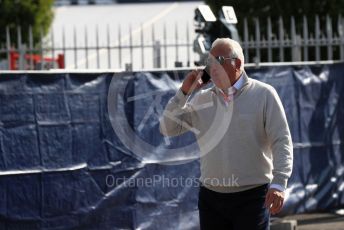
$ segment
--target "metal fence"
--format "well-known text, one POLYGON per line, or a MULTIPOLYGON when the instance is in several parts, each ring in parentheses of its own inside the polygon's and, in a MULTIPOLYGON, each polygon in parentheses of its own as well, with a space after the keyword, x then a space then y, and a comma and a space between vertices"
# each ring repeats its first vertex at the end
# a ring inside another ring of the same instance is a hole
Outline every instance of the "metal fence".
POLYGON ((186 24, 184 33, 180 36, 180 26, 175 25, 172 31, 174 39, 171 39, 171 28, 169 28, 169 37, 166 24, 161 28, 158 35, 154 25, 144 30, 143 27, 133 30, 129 24, 125 35, 123 29, 120 25, 116 30, 112 30, 107 25, 105 35, 103 32, 103 44, 100 44, 100 35, 98 25, 91 34, 92 40, 90 37, 90 28, 83 28, 82 32, 77 32, 77 28, 73 27, 72 33, 67 35, 63 27, 58 42, 53 30, 44 39, 42 35, 39 46, 34 47, 33 40, 32 27, 29 28, 28 38, 29 44, 22 44, 22 31, 20 27, 17 27, 17 44, 13 44, 10 35, 9 28, 6 28, 6 45, 1 45, 0 54, 7 54, 7 60, 3 62, 2 67, 9 69, 13 68, 22 69, 36 69, 59 68, 63 67, 75 69, 82 68, 124 69, 128 70, 139 69, 166 68, 173 66, 177 67, 190 66, 192 62, 192 42, 191 37, 194 33, 188 24, 186 24), (59 54, 64 56, 61 61, 55 56, 59 54), (59 60, 63 65, 58 66, 59 60), (174 61, 171 64, 171 55, 174 61))
POLYGON ((301 27, 297 29, 295 20, 292 15, 290 19, 290 28, 286 28, 281 17, 275 22, 275 28, 279 29, 276 31, 272 31, 273 23, 269 17, 265 20, 254 19, 254 31, 250 33, 247 19, 244 19, 244 26, 242 40, 242 44, 244 51, 245 58, 250 62, 256 64, 267 62, 284 62, 288 61, 295 62, 307 62, 311 61, 318 62, 337 60, 344 61, 344 22, 342 17, 340 14, 336 19, 337 24, 334 24, 332 18, 326 15, 326 19, 321 25, 319 16, 312 18, 303 17, 301 27), (262 22, 267 24, 267 30, 265 35, 261 33, 260 26, 262 22), (310 28, 309 24, 309 20, 313 20, 314 28, 310 28))
MULTIPOLYGON (((22 29, 17 27, 17 41, 15 45, 10 35, 10 30, 6 27, 6 44, 0 45, 0 55, 8 57, 0 62, 0 69, 47 69, 52 68, 85 69, 123 69, 132 70, 194 66, 194 61, 199 60, 199 55, 193 51, 193 41, 196 35, 193 28, 186 23, 181 31, 181 25, 167 26, 157 29, 153 26, 149 28, 139 28, 134 30, 130 27, 118 26, 116 31, 107 26, 104 34, 100 34, 97 26, 90 37, 89 28, 83 28, 83 32, 74 27, 72 32, 68 32, 68 37, 63 27, 58 40, 53 31, 45 37, 41 36, 41 41, 38 46, 34 46, 32 28, 29 28, 28 39, 28 44, 23 44, 22 29), (99 43, 101 36, 104 43, 99 43), (122 32, 124 27, 126 33, 122 32)), ((297 28, 294 17, 290 17, 290 28, 286 28, 282 18, 274 22, 269 18, 264 20, 255 19, 254 24, 249 24, 247 19, 244 19, 241 41, 247 64, 260 65, 265 63, 288 62, 306 62, 311 61, 318 62, 338 60, 344 61, 344 26, 342 16, 337 16, 335 26, 331 18, 327 15, 325 24, 321 24, 318 15, 314 19, 314 28, 309 28, 309 19, 303 16, 302 28, 297 28), (261 23, 267 23, 266 32, 261 30, 261 23), (273 31, 274 27, 278 31, 273 31)))

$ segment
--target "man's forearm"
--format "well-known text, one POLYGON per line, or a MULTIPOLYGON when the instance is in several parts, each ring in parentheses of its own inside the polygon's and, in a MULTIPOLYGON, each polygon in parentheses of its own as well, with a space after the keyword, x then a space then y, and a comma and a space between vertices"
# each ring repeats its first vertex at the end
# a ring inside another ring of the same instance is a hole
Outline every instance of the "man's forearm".
POLYGON ((184 94, 180 88, 174 97, 170 99, 166 106, 162 116, 160 119, 160 125, 159 123, 160 132, 165 136, 176 136, 190 130, 191 126, 191 115, 189 110, 188 112, 188 108, 184 108, 184 107, 189 96, 184 94))

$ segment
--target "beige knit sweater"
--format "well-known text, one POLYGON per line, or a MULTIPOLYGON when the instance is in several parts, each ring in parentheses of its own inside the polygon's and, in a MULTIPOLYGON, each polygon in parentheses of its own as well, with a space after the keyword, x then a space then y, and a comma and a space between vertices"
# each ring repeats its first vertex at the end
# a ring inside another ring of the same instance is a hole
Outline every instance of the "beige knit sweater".
POLYGON ((272 86, 250 78, 243 72, 243 86, 235 95, 233 100, 226 106, 216 87, 199 91, 191 98, 179 89, 176 94, 168 103, 160 120, 160 132, 166 136, 176 136, 188 131, 194 132, 200 149, 201 159, 201 175, 200 180, 206 187, 219 192, 234 192, 246 190, 267 183, 271 183, 279 185, 285 188, 292 171, 293 150, 291 136, 283 107, 278 95, 272 86))

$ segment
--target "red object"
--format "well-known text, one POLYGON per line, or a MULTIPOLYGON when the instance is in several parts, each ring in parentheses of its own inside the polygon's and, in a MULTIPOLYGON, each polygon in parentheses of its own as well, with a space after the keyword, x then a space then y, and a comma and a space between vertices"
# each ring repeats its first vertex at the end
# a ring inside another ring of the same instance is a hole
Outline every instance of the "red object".
MULTIPOLYGON (((43 62, 43 59, 45 63, 51 63, 55 62, 60 69, 65 67, 64 60, 64 54, 59 54, 57 58, 56 59, 52 58, 41 58, 43 57, 39 55, 29 54, 25 54, 24 57, 26 64, 29 67, 24 69, 28 69, 30 68, 30 61, 32 60, 34 66, 39 63, 43 62)), ((17 70, 17 62, 19 58, 19 53, 15 52, 16 51, 11 51, 10 54, 10 70, 17 70)))
POLYGON ((59 54, 57 60, 57 61, 59 68, 64 69, 65 67, 65 61, 64 54, 59 54))

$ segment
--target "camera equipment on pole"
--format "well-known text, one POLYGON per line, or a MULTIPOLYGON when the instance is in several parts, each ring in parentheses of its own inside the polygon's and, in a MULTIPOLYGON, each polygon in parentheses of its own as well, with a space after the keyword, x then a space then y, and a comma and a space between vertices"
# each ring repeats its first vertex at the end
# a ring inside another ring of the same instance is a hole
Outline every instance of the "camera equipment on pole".
POLYGON ((195 61, 196 66, 203 66, 206 59, 212 43, 216 38, 223 37, 228 37, 237 41, 240 42, 240 41, 237 29, 235 25, 237 23, 237 19, 233 7, 229 6, 223 6, 218 15, 217 19, 208 5, 201 5, 196 8, 195 13, 194 19, 196 23, 195 26, 196 27, 195 31, 197 35, 194 41, 193 48, 194 52, 198 53, 200 57, 200 61, 195 61))

